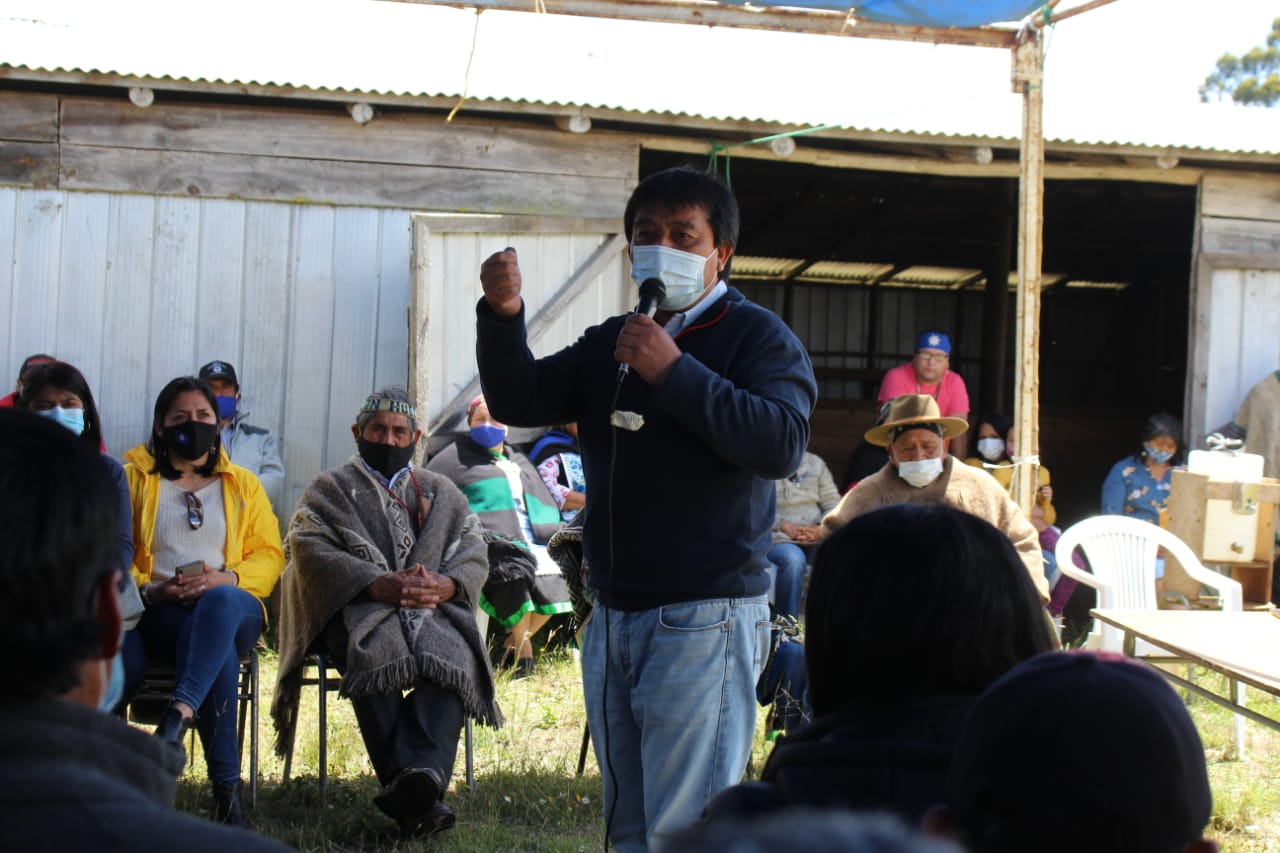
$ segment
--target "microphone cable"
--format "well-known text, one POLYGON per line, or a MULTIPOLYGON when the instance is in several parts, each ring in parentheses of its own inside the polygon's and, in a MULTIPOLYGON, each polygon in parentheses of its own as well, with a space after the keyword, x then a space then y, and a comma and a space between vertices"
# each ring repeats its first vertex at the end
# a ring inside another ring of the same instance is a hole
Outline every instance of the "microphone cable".
MULTIPOLYGON (((601 701, 604 747, 600 752, 606 765, 601 768, 602 777, 607 770, 613 796, 605 801, 605 830, 603 850, 608 853, 610 834, 618 800, 618 782, 611 758, 611 741, 609 735, 608 690, 609 670, 611 666, 611 638, 608 608, 606 604, 603 608, 604 656, 601 684, 601 701)), ((614 547, 614 494, 619 423, 617 416, 621 389, 630 371, 629 363, 622 362, 619 367, 612 400, 609 409, 610 435, 610 453, 607 480, 606 506, 607 510, 608 564, 605 568, 604 590, 611 593, 615 554, 614 547)), ((633 313, 642 313, 652 318, 666 293, 665 283, 658 277, 649 277, 640 283, 638 290, 639 300, 633 313)), ((597 602, 603 605, 598 596, 597 602)), ((638 429, 638 425, 630 428, 638 429)))
MULTIPOLYGON (((608 853, 610 834, 616 810, 618 795, 618 781, 610 756, 612 744, 609 737, 608 690, 609 670, 611 666, 611 636, 609 628, 609 608, 597 596, 597 602, 602 605, 604 638, 604 665, 602 669, 601 701, 604 747, 600 752, 604 759, 605 766, 601 768, 602 774, 607 771, 611 785, 611 797, 605 799, 605 830, 603 850, 608 853)), ((606 499, 607 517, 608 563, 605 569, 604 590, 611 591, 614 559, 614 509, 613 502, 616 466, 618 427, 612 416, 617 410, 621 389, 629 371, 620 369, 610 407, 610 449, 606 499)))

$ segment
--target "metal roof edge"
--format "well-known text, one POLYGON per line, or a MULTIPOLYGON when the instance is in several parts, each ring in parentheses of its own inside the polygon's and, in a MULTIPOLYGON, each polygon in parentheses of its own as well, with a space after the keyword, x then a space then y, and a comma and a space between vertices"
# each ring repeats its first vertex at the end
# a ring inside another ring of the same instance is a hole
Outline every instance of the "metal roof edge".
MULTIPOLYGON (((61 85, 129 88, 142 87, 168 91, 239 97, 258 97, 334 103, 366 102, 372 105, 451 110, 462 102, 464 113, 469 110, 492 114, 559 116, 569 114, 624 123, 663 125, 679 119, 681 131, 715 131, 735 133, 777 133, 779 128, 805 128, 813 125, 749 117, 712 117, 683 112, 629 109, 625 107, 516 99, 478 98, 455 94, 417 94, 401 92, 298 86, 274 83, 240 82, 167 76, 141 76, 116 72, 69 69, 46 69, 0 62, 0 79, 61 85)), ((1280 152, 1102 140, 1085 140, 1045 136, 1051 153, 1075 152, 1114 156, 1152 157, 1164 154, 1193 156, 1200 160, 1241 162, 1241 157, 1259 163, 1280 164, 1280 152)), ((1020 144, 1017 137, 965 134, 865 126, 846 126, 808 134, 809 138, 839 141, 906 142, 953 146, 982 145, 1015 148, 1020 144)))

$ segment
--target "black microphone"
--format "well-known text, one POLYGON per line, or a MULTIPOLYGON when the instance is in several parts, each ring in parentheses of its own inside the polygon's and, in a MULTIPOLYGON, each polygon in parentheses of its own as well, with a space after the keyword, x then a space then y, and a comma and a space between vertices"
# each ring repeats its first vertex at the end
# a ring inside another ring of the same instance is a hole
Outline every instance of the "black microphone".
MULTIPOLYGON (((650 277, 642 282, 639 287, 639 300, 635 313, 653 317, 666 293, 666 287, 662 280, 656 277, 650 277)), ((618 378, 619 382, 623 381, 629 373, 629 365, 624 362, 620 364, 618 378)))
POLYGON ((635 312, 651 317, 655 314, 659 304, 666 294, 666 287, 662 280, 656 277, 651 277, 643 281, 639 287, 639 301, 635 312))

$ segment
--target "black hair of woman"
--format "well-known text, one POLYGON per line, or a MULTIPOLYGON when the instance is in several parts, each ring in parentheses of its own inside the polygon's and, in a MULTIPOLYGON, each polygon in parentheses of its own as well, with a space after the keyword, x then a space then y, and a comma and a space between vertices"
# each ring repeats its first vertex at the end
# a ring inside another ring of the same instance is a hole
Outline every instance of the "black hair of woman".
POLYGON ((826 539, 815 559, 807 598, 805 646, 813 710, 819 715, 856 707, 896 704, 930 697, 976 695, 1019 662, 1056 646, 1040 598, 1025 566, 1006 536, 986 521, 947 506, 899 504, 861 515, 826 539))
MULTIPOLYGON (((197 391, 205 396, 212 411, 216 413, 218 409, 216 397, 208 383, 194 376, 183 376, 172 380, 160 391, 155 405, 151 430, 146 446, 155 461, 155 467, 151 473, 158 473, 169 480, 176 480, 183 474, 174 467, 170 460, 168 447, 163 439, 164 419, 177 397, 186 392, 197 391)), ((217 434, 204 464, 196 468, 195 472, 204 478, 212 476, 219 461, 222 438, 217 434)))
POLYGON ((99 414, 95 401, 86 379, 78 369, 69 363, 54 361, 41 364, 29 369, 23 380, 22 392, 17 402, 17 407, 30 410, 32 402, 39 393, 50 387, 73 394, 80 399, 84 410, 84 428, 81 438, 95 450, 101 447, 103 439, 99 414))

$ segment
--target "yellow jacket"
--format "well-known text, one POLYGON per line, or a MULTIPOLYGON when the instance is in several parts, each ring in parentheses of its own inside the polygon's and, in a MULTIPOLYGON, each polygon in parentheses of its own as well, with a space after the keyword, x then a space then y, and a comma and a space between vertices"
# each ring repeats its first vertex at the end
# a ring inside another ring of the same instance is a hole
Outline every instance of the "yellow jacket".
MULTIPOLYGON (((239 575, 241 587, 261 600, 269 596, 285 566, 278 523, 265 492, 252 472, 231 463, 222 449, 214 472, 221 477, 227 531, 227 537, 224 547, 225 566, 239 575)), ((133 518, 134 560, 131 572, 138 585, 150 583, 153 566, 153 542, 161 475, 152 471, 156 463, 144 444, 138 445, 124 455, 126 475, 129 487, 133 518)))

